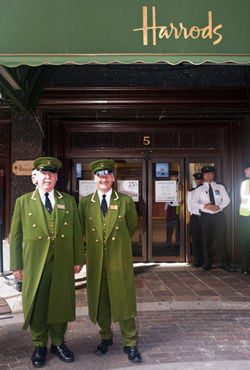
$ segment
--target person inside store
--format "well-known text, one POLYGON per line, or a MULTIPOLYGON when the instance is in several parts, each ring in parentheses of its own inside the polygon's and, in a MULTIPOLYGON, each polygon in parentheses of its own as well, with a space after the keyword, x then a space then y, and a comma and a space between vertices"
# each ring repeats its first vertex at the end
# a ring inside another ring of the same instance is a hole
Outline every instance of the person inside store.
POLYGON ((25 194, 17 199, 12 220, 10 246, 10 264, 14 277, 22 282, 22 296, 24 319, 24 329, 30 328, 33 343, 35 348, 31 358, 33 367, 38 368, 44 366, 46 361, 48 336, 51 340, 51 353, 55 355, 61 360, 69 363, 74 361, 74 354, 65 343, 65 336, 68 322, 75 320, 75 297, 74 274, 80 272, 84 261, 83 239, 78 210, 75 200, 71 195, 55 190, 56 183, 58 178, 58 172, 62 166, 61 161, 53 157, 40 157, 33 162, 36 173, 37 187, 33 192, 25 194))
POLYGON ((192 197, 194 194, 194 190, 203 184, 203 174, 200 172, 198 172, 193 174, 195 186, 190 189, 187 194, 187 207, 190 214, 190 231, 192 243, 193 267, 199 267, 203 266, 204 262, 203 257, 202 238, 201 229, 201 221, 200 223, 201 216, 199 208, 195 208, 192 202, 192 197))
POLYGON ((133 362, 141 362, 142 358, 137 347, 137 335, 135 319, 136 315, 136 302, 131 239, 137 227, 137 212, 132 198, 124 194, 116 192, 113 188, 115 162, 111 159, 104 159, 91 162, 89 166, 92 171, 97 187, 95 192, 80 199, 79 210, 86 247, 87 289, 89 316, 93 323, 98 323, 100 329, 101 343, 96 347, 95 355, 105 355, 113 342, 113 333, 111 327, 112 322, 119 322, 123 343, 123 351, 128 355, 128 359, 133 362))
POLYGON ((222 269, 231 272, 234 270, 228 261, 226 238, 226 222, 224 210, 230 203, 230 199, 225 187, 221 184, 217 184, 214 180, 216 171, 214 166, 207 165, 201 169, 204 181, 203 184, 194 191, 191 204, 195 209, 199 209, 201 213, 201 221, 202 239, 204 263, 203 268, 205 272, 212 268, 213 261, 212 254, 212 248, 214 244, 216 247, 216 251, 218 254, 222 269))
POLYGON ((244 171, 245 179, 241 182, 240 195, 241 200, 239 212, 240 218, 239 222, 240 226, 240 246, 241 266, 242 270, 241 270, 244 275, 249 275, 250 257, 250 162, 247 162, 244 166, 244 171))
POLYGON ((169 180, 177 182, 176 183, 176 199, 175 201, 167 202, 165 203, 164 208, 166 215, 166 242, 168 247, 171 246, 171 247, 180 245, 180 204, 181 194, 180 185, 178 179, 178 175, 179 175, 178 171, 172 170, 170 170, 169 176, 169 180))

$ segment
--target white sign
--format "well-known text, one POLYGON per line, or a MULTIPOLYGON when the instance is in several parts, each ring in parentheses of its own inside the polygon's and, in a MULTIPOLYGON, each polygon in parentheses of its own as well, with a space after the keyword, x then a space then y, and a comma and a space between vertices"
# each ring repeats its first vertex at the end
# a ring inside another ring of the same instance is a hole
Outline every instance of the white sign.
POLYGON ((82 197, 86 196, 96 191, 96 185, 95 181, 91 180, 79 180, 79 200, 82 197))
POLYGON ((139 180, 118 180, 117 183, 117 188, 118 192, 120 192, 130 196, 133 200, 134 202, 138 202, 139 200, 139 180))
POLYGON ((177 194, 176 181, 170 180, 162 181, 155 181, 155 202, 173 202, 177 201, 177 194))

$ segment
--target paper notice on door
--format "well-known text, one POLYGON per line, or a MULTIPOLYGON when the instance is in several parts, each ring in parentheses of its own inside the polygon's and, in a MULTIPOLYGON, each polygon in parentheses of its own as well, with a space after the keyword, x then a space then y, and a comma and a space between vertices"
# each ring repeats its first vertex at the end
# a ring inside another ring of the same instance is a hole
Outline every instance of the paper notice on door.
POLYGON ((176 181, 169 180, 163 181, 155 181, 155 202, 175 202, 177 199, 177 194, 176 181))
POLYGON ((130 196, 135 201, 133 202, 138 202, 139 200, 139 180, 118 180, 117 183, 117 188, 118 192, 120 192, 130 196))

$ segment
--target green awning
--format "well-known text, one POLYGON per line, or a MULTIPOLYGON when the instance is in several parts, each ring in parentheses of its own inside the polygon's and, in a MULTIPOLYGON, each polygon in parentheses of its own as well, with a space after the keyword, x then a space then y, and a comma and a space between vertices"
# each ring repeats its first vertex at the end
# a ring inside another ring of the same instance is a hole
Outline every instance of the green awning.
POLYGON ((207 62, 218 63, 233 63, 246 64, 250 63, 250 34, 249 30, 250 0, 107 0, 0 0, 0 64, 9 67, 15 67, 23 64, 33 66, 48 64, 59 65, 63 64, 110 63, 152 63, 165 62, 173 64, 184 62, 199 64, 207 62))

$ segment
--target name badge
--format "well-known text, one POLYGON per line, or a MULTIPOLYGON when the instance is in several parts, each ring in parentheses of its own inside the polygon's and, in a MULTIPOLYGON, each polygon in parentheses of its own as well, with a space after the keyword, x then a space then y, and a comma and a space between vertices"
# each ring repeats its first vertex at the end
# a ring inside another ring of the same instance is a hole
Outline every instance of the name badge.
POLYGON ((118 210, 118 205, 110 205, 110 209, 113 210, 118 210))
POLYGON ((218 196, 220 195, 220 190, 216 190, 215 188, 215 195, 218 196))
POLYGON ((57 207, 59 209, 65 209, 65 205, 63 204, 58 204, 57 207))

